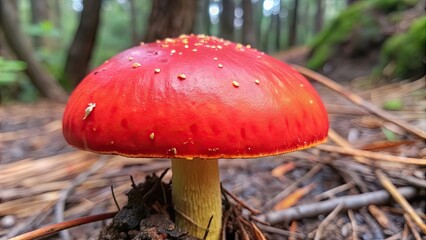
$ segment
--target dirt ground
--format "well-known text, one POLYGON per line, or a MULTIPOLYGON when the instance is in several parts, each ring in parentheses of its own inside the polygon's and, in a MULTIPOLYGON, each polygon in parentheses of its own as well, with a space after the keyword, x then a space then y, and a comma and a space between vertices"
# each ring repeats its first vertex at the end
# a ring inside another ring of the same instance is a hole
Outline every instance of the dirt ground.
MULTIPOLYGON (((426 132, 426 96, 425 79, 399 83, 364 86, 363 79, 359 78, 345 84, 346 88, 379 108, 388 100, 398 98, 404 103, 400 109, 390 112, 391 116, 402 121, 402 125, 395 124, 392 120, 366 108, 360 103, 351 102, 341 94, 317 82, 314 83, 324 101, 330 117, 331 130, 328 142, 320 146, 279 156, 245 160, 239 159, 219 161, 223 188, 239 198, 230 202, 240 210, 246 222, 255 224, 263 233, 267 239, 426 239, 420 223, 425 221, 425 181, 426 147, 424 140, 412 128, 426 132), (397 187, 408 200, 408 206, 394 200, 398 197, 391 187, 397 187), (327 208, 320 204, 332 200, 338 203, 327 208), (369 199, 364 193, 378 193, 369 199), (258 211, 250 212, 242 203, 258 211), (353 196, 349 203, 341 199, 353 196), (317 204, 317 209, 308 206, 312 203, 317 204), (296 210, 298 214, 291 214, 296 210)), ((168 159, 132 159, 115 156, 101 157, 95 154, 83 152, 69 147, 63 139, 61 129, 61 119, 64 104, 41 101, 33 104, 13 103, 0 106, 0 239, 6 239, 48 224, 118 210, 111 191, 112 186, 118 206, 124 206, 127 201, 125 193, 131 189, 130 175, 136 183, 144 182, 146 177, 154 173, 159 176, 170 164, 168 159)), ((48 239, 97 239, 100 229, 112 220, 105 220, 86 224, 72 228, 64 233, 53 235, 48 239)), ((244 227, 235 231, 235 239, 244 239, 244 227)), ((170 181, 171 175, 169 170, 162 179, 166 182, 170 181)), ((255 240, 263 238, 254 235, 255 240)))

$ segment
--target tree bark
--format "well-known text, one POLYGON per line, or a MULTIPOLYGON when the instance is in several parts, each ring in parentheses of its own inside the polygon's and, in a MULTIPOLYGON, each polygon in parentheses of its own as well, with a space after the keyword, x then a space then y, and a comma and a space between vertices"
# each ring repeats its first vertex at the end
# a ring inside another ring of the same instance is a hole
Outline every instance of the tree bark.
POLYGON ((315 33, 316 33, 320 32, 323 26, 324 17, 323 0, 317 0, 317 7, 315 17, 315 33))
POLYGON ((233 40, 234 38, 234 17, 235 5, 234 0, 226 0, 221 2, 223 2, 223 10, 220 17, 220 34, 222 38, 229 40, 233 40))
MULTIPOLYGON (((31 0, 31 22, 33 25, 37 25, 44 21, 50 20, 49 19, 48 9, 48 5, 47 0, 31 0)), ((33 36, 33 44, 35 48, 39 48, 39 47, 43 46, 46 39, 40 36, 33 36)))
POLYGON ((67 82, 71 83, 71 86, 76 86, 86 75, 89 69, 89 65, 96 39, 100 18, 101 0, 83 0, 84 7, 81 14, 80 21, 78 28, 73 41, 69 49, 64 72, 64 76, 67 82))
POLYGON ((253 13, 253 4, 251 0, 243 0, 242 4, 243 6, 243 26, 242 30, 243 34, 243 43, 245 44, 249 44, 253 46, 256 44, 256 39, 254 22, 253 13))
POLYGON ((196 11, 197 1, 195 0, 152 0, 152 9, 147 30, 145 37, 145 42, 151 42, 158 39, 162 39, 168 37, 176 37, 181 34, 190 33, 193 31, 194 19, 196 11))
POLYGON ((297 40, 297 22, 298 16, 299 0, 294 0, 294 6, 291 19, 289 33, 289 47, 291 47, 295 45, 297 40))
POLYGON ((47 72, 34 56, 28 38, 24 35, 20 26, 16 8, 13 7, 15 0, 2 0, 0 3, 0 26, 3 30, 6 40, 8 44, 19 60, 23 61, 27 63, 27 67, 25 71, 31 81, 41 94, 42 96, 53 100, 62 101, 66 101, 67 97, 67 94, 54 78, 47 72))
POLYGON ((54 1, 50 3, 53 4, 50 8, 51 10, 50 14, 51 18, 54 23, 55 28, 60 29, 62 29, 62 20, 61 22, 62 9, 61 5, 62 3, 58 1, 54 1))
POLYGON ((208 9, 209 4, 209 0, 198 0, 197 3, 196 9, 196 13, 194 19, 194 33, 200 34, 202 33, 210 35, 210 19, 208 9))
POLYGON ((130 6, 130 25, 132 40, 133 45, 135 45, 137 44, 139 40, 137 32, 137 20, 135 0, 129 0, 130 6))

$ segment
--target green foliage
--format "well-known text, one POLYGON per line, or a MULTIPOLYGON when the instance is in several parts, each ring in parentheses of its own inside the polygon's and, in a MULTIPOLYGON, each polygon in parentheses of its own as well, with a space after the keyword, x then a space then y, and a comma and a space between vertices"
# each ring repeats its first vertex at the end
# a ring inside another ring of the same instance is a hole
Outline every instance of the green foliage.
POLYGON ((383 133, 383 134, 388 141, 394 141, 399 140, 402 138, 399 135, 392 131, 384 127, 381 127, 381 129, 383 133))
POLYGON ((415 20, 407 32, 395 35, 388 39, 384 44, 381 51, 381 59, 380 68, 383 69, 389 64, 394 64, 392 75, 398 77, 403 78, 410 77, 414 75, 422 75, 426 74, 425 66, 426 38, 426 17, 422 17, 422 18, 415 20))
POLYGON ((368 46, 372 44, 380 43, 384 38, 380 29, 380 24, 375 17, 379 11, 384 14, 389 14, 409 8, 417 3, 413 0, 372 0, 368 1, 358 1, 343 11, 322 31, 314 39, 311 45, 313 50, 312 55, 307 64, 309 68, 317 69, 321 68, 329 59, 337 54, 341 51, 342 44, 351 42, 354 52, 359 51, 359 52, 368 51, 368 46))
POLYGON ((45 37, 53 37, 57 38, 60 37, 60 31, 54 27, 54 24, 50 21, 43 21, 37 24, 30 25, 26 30, 27 33, 32 36, 45 37))
MULTIPOLYGON (((100 25, 95 49, 91 63, 91 67, 96 67, 119 52, 132 46, 130 22, 130 8, 129 4, 121 4, 116 1, 107 0, 103 2, 100 25)), ((139 11, 137 14, 137 26, 135 26, 139 35, 141 41, 143 36, 141 35, 145 30, 151 10, 151 0, 144 0, 142 1, 135 1, 136 7, 139 11)))
POLYGON ((0 55, 0 86, 5 85, 12 84, 17 82, 17 75, 22 71, 26 69, 26 63, 21 61, 15 60, 7 60, 3 58, 0 55))
POLYGON ((21 61, 4 59, 4 58, 0 56, 0 91, 1 101, 8 101, 12 99, 17 99, 21 101, 31 101, 37 98, 37 92, 29 81, 25 77, 22 73, 27 67, 26 63, 21 61))
POLYGON ((404 107, 404 103, 402 99, 397 98, 395 99, 391 99, 384 102, 383 103, 382 105, 383 109, 392 111, 396 111, 400 110, 404 107))

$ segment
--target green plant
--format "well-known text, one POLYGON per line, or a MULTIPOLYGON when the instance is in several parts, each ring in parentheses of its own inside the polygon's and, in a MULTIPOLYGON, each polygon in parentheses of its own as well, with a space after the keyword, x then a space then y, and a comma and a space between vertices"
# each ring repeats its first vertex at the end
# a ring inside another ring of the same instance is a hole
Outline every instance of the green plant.
POLYGON ((369 45, 381 44, 386 37, 380 29, 380 23, 377 17, 378 13, 384 14, 392 19, 400 15, 400 12, 415 5, 417 1, 409 0, 375 0, 373 1, 358 1, 350 6, 339 14, 325 29, 318 34, 311 44, 313 50, 310 58, 307 64, 309 68, 317 69, 321 68, 330 58, 342 52, 342 45, 346 43, 350 43, 354 49, 351 51, 359 53, 368 50, 369 45))
POLYGON ((390 64, 394 65, 390 74, 397 77, 404 78, 411 77, 417 75, 423 75, 426 73, 425 66, 425 53, 426 49, 425 45, 426 39, 426 17, 422 17, 414 21, 407 32, 395 35, 389 38, 382 47, 380 58, 380 69, 383 69, 390 64))
POLYGON ((7 60, 0 56, 0 86, 2 86, 17 83, 17 74, 26 69, 26 63, 21 61, 15 60, 7 60))
POLYGON ((27 68, 27 64, 21 61, 15 60, 6 59, 0 56, 0 93, 1 101, 19 100, 20 101, 32 101, 37 99, 37 92, 34 87, 25 76, 22 72, 27 68))

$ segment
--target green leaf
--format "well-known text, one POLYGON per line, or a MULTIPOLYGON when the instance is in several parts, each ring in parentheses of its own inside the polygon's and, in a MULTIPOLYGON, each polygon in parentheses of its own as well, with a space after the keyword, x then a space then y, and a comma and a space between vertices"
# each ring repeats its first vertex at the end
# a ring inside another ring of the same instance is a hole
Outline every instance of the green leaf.
POLYGON ((392 100, 388 100, 384 102, 383 101, 382 107, 383 109, 392 111, 396 111, 401 110, 404 106, 404 102, 400 99, 390 99, 392 100))

